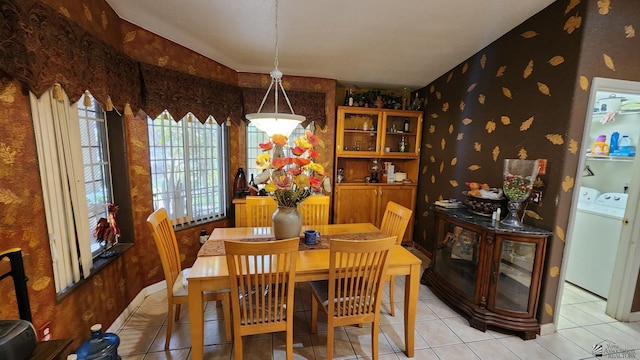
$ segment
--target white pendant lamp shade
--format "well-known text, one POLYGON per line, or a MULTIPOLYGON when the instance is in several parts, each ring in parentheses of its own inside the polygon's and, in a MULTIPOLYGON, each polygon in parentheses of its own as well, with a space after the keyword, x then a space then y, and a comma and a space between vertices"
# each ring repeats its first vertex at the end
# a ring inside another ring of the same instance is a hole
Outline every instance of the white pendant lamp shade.
POLYGON ((304 116, 292 114, 272 113, 254 113, 252 114, 247 114, 246 117, 252 123, 260 130, 264 132, 270 137, 276 134, 281 134, 288 137, 301 122, 305 120, 304 116))
POLYGON ((278 0, 275 1, 276 9, 276 16, 275 27, 276 33, 275 60, 274 62, 275 66, 274 70, 270 73, 271 77, 271 82, 257 112, 244 115, 245 117, 259 129, 271 137, 275 134, 281 134, 288 137, 297 126, 306 119, 304 116, 295 114, 288 97, 282 85, 282 73, 278 68, 278 28, 277 24, 278 4, 278 0), (262 108, 272 88, 274 89, 275 104, 273 113, 261 113, 262 108), (278 92, 280 88, 288 105, 291 113, 278 113, 278 92))

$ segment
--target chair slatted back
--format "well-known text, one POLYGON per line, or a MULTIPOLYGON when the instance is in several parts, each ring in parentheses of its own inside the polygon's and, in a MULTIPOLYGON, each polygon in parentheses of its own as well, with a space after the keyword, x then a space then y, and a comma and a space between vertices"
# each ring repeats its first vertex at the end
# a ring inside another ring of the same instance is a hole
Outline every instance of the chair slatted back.
POLYGON ((277 241, 257 242, 225 241, 225 248, 231 288, 232 315, 234 320, 234 325, 240 332, 240 336, 245 335, 286 330, 288 320, 293 321, 293 310, 295 270, 299 244, 299 238, 277 241))
POLYGON ((408 225, 412 215, 413 211, 392 201, 389 201, 386 206, 381 225, 381 229, 387 236, 397 236, 397 244, 401 244, 408 225))
POLYGON ((327 225, 329 222, 329 217, 330 197, 327 195, 313 195, 304 200, 298 207, 299 210, 302 216, 302 225, 327 225))
POLYGON ((328 314, 333 314, 336 326, 342 321, 352 321, 356 317, 363 322, 372 322, 378 314, 380 306, 390 251, 396 243, 395 235, 384 239, 363 241, 330 239, 330 248, 329 299, 337 299, 328 303, 328 314))
POLYGON ((169 220, 167 212, 163 207, 154 212, 146 219, 149 226, 159 253, 167 285, 168 295, 172 297, 172 287, 182 270, 178 246, 176 238, 171 221, 169 220))
POLYGON ((246 210, 247 216, 246 227, 267 227, 272 225, 272 218, 273 214, 277 208, 277 205, 274 199, 268 196, 246 196, 246 210))

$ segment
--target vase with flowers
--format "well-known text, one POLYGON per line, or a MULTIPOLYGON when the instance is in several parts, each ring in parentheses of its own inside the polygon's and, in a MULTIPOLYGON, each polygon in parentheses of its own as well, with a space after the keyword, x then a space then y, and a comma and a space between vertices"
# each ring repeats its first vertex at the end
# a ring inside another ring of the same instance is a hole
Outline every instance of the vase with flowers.
POLYGON ((257 178, 266 183, 264 189, 275 201, 278 207, 273 215, 272 222, 275 239, 282 239, 298 237, 302 226, 302 217, 296 206, 322 187, 325 174, 323 166, 315 162, 319 154, 314 149, 318 142, 317 136, 307 130, 304 135, 297 138, 293 141, 293 145, 289 145, 287 136, 276 134, 271 136, 270 141, 259 145, 264 152, 256 158, 257 168, 264 171, 257 178))

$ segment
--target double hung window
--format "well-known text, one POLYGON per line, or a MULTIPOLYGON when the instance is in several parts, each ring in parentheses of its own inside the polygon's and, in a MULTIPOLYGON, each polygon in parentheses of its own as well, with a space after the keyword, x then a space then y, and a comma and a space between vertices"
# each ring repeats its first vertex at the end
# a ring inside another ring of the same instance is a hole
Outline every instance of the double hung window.
POLYGON ((174 225, 183 225, 226 217, 226 184, 225 180, 226 166, 223 141, 224 129, 210 116, 203 124, 190 113, 177 122, 166 110, 155 119, 147 118, 148 126, 152 189, 154 209, 165 208, 174 225))

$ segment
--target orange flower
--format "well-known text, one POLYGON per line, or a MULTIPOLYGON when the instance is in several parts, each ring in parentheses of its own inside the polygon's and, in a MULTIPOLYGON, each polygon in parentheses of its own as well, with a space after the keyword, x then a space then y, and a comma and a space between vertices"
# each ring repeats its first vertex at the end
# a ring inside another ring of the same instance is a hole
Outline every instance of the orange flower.
POLYGON ((273 144, 272 142, 268 142, 266 143, 260 143, 259 146, 263 151, 267 151, 272 149, 273 148, 273 144))
POLYGON ((296 156, 300 156, 304 154, 305 151, 306 150, 298 146, 297 146, 291 149, 292 153, 296 156))
POLYGON ((305 136, 308 142, 314 147, 318 145, 318 137, 310 131, 308 130, 305 131, 305 136))
POLYGON ((311 161, 310 159, 304 158, 296 158, 292 160, 294 161, 294 163, 299 166, 302 167, 309 164, 311 161))
POLYGON ((281 134, 273 134, 271 138, 273 144, 281 146, 285 146, 287 144, 288 138, 285 136, 281 134))
POLYGON ((308 152, 309 150, 309 157, 312 159, 316 159, 319 155, 319 153, 313 149, 309 149, 308 152))
POLYGON ((271 163, 274 168, 274 169, 279 170, 283 169, 286 165, 290 164, 292 159, 287 157, 283 158, 274 158, 271 163))

